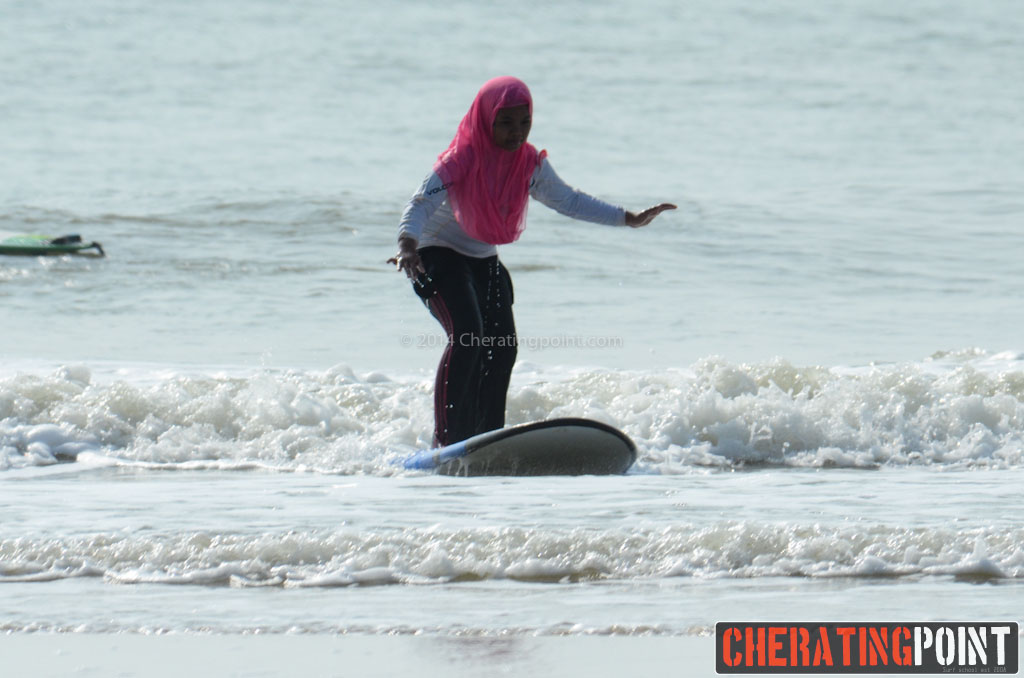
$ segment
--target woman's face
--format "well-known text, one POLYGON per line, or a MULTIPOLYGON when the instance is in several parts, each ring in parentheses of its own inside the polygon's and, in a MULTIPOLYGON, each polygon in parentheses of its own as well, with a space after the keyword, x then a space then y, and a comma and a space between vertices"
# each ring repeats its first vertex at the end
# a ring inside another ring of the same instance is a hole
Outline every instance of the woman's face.
POLYGON ((516 151, 526 142, 532 123, 529 106, 523 105, 498 109, 493 126, 493 141, 499 147, 508 151, 516 151))

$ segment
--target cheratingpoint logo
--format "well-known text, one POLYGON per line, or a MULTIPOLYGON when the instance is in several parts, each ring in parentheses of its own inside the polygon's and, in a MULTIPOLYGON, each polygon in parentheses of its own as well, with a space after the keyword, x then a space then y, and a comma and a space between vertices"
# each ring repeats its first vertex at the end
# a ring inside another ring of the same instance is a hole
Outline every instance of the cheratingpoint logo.
POLYGON ((879 623, 793 622, 721 622, 716 625, 716 668, 718 673, 836 673, 972 673, 1015 674, 1018 670, 1018 624, 1014 622, 883 622, 879 623))

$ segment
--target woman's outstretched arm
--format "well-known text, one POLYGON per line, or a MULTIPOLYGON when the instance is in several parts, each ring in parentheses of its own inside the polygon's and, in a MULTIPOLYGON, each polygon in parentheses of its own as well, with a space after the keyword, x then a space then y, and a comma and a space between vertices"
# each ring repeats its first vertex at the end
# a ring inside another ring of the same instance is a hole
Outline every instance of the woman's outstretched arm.
POLYGON ((549 160, 544 158, 531 186, 531 195, 540 202, 560 213, 575 219, 609 225, 625 225, 635 228, 647 225, 663 211, 677 208, 673 204, 665 203, 649 208, 637 214, 599 199, 572 187, 564 182, 552 168, 549 160))

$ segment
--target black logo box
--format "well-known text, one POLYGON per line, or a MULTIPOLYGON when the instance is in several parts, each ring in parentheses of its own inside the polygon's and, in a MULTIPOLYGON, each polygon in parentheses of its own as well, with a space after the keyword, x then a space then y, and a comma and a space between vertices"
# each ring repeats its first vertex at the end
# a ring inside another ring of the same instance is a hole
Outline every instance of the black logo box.
POLYGON ((860 674, 887 673, 934 674, 964 673, 1013 674, 1018 673, 1019 627, 1017 622, 719 622, 716 626, 716 669, 719 674, 788 674, 811 673, 860 674))

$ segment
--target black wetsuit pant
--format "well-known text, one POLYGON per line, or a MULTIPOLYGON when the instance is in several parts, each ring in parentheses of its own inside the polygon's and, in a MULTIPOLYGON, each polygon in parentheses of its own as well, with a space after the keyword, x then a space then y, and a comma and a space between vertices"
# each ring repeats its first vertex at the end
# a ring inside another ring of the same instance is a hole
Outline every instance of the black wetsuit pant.
POLYGON ((502 428, 505 421, 506 395, 517 352, 517 341, 512 309, 513 289, 508 271, 496 256, 481 258, 470 257, 444 247, 430 246, 418 250, 426 272, 413 287, 447 334, 447 342, 436 376, 434 397, 435 419, 434 444, 440 446, 455 443, 482 432, 502 428))

